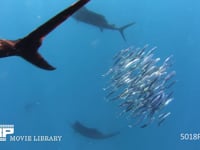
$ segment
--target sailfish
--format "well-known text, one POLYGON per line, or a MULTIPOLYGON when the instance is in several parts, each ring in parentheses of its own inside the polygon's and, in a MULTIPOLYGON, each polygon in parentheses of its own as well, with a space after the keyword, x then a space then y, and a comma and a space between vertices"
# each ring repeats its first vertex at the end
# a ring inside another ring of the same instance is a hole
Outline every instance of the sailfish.
POLYGON ((103 133, 97 129, 95 128, 91 128, 84 125, 78 121, 74 121, 76 122, 72 125, 72 127, 74 130, 75 131, 81 135, 87 137, 87 138, 96 139, 105 139, 113 137, 121 133, 119 131, 110 133, 107 134, 103 133))
POLYGON ((40 68, 47 70, 53 70, 56 68, 51 65, 39 54, 38 50, 42 43, 42 42, 47 35, 59 25, 63 22, 79 9, 85 5, 86 3, 90 1, 91 0, 79 0, 53 17, 49 20, 40 26, 35 30, 23 38, 15 40, 10 40, 0 39, 0 58, 4 57, 13 56, 19 56, 26 60, 27 61, 40 68))
POLYGON ((133 25, 134 24, 136 23, 132 22, 121 27, 117 27, 113 24, 108 23, 108 22, 105 17, 105 16, 102 15, 93 11, 88 9, 89 8, 83 7, 82 8, 72 15, 72 17, 78 21, 98 27, 101 30, 99 31, 104 31, 102 30, 107 29, 119 31, 123 39, 126 41, 125 35, 124 34, 124 30, 129 27, 133 25))

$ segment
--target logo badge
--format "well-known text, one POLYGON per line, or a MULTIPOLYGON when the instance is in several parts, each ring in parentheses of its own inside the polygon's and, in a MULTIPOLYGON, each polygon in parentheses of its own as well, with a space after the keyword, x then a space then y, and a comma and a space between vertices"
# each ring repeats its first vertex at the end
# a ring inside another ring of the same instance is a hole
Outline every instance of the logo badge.
POLYGON ((0 141, 6 141, 7 135, 14 134, 14 125, 0 125, 0 141))

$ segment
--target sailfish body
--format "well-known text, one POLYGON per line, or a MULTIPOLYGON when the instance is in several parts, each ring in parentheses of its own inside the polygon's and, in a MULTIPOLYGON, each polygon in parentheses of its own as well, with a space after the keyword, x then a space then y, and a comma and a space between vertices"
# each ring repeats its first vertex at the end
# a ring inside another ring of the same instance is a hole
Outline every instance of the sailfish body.
POLYGON ((87 138, 96 139, 105 139, 113 137, 119 134, 120 134, 120 132, 116 132, 105 134, 94 128, 91 128, 87 127, 78 121, 76 121, 72 126, 73 129, 81 135, 87 137, 87 138))
POLYGON ((55 68, 48 63, 39 53, 38 50, 42 43, 42 41, 46 35, 47 35, 59 25, 63 22, 75 12, 87 3, 90 0, 80 0, 78 1, 55 16, 42 25, 22 39, 15 40, 8 40, 0 39, 0 58, 2 57, 15 56, 19 56, 36 66, 46 70, 54 70, 55 68))
POLYGON ((117 27, 113 24, 109 24, 105 17, 106 16, 104 16, 100 14, 90 10, 85 7, 83 7, 71 16, 73 17, 73 18, 79 21, 92 25, 98 27, 102 32, 104 28, 105 29, 115 30, 119 31, 125 41, 126 41, 125 35, 124 34, 124 30, 129 27, 133 25, 135 23, 133 22, 128 24, 121 27, 117 27))

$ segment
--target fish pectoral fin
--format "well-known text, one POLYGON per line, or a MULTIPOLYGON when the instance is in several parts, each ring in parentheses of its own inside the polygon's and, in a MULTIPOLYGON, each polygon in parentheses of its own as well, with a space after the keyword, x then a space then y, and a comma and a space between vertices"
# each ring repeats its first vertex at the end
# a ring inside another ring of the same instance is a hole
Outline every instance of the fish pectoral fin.
POLYGON ((22 59, 23 58, 34 65, 40 68, 47 70, 55 70, 55 67, 51 66, 38 52, 37 52, 30 54, 30 53, 27 55, 21 55, 22 59))
POLYGON ((101 27, 99 28, 101 32, 103 32, 103 28, 101 27))

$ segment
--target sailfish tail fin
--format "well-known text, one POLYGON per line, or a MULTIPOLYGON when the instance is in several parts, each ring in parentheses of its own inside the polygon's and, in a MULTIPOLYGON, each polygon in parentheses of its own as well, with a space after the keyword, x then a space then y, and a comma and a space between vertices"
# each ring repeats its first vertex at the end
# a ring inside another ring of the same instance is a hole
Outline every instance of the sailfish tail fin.
POLYGON ((38 52, 38 48, 40 47, 42 43, 42 39, 47 35, 59 25, 63 22, 74 13, 88 2, 91 0, 79 0, 69 7, 59 13, 42 25, 28 35, 22 39, 17 41, 15 45, 15 49, 17 50, 17 55, 20 56, 29 62, 36 66, 46 70, 54 70, 55 68, 48 63, 38 52))
POLYGON ((47 70, 55 70, 55 67, 51 66, 38 52, 37 52, 30 54, 30 53, 19 55, 20 56, 26 60, 27 61, 40 68, 47 70))
POLYGON ((120 134, 119 130, 118 132, 111 133, 104 136, 106 137, 103 138, 109 138, 114 136, 118 136, 116 135, 120 134))
POLYGON ((125 42, 126 40, 126 38, 124 34, 124 30, 129 27, 135 24, 133 21, 132 23, 130 23, 119 28, 118 29, 120 33, 121 34, 123 39, 124 39, 125 42))

